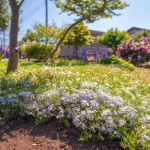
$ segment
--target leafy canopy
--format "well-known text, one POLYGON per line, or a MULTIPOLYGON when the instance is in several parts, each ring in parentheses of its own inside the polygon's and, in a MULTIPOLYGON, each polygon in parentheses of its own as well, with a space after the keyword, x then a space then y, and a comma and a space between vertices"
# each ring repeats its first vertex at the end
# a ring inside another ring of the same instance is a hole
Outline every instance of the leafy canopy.
POLYGON ((64 43, 65 44, 67 44, 77 46, 88 45, 93 42, 93 38, 90 33, 90 32, 87 27, 88 26, 85 26, 83 22, 80 23, 76 25, 76 26, 71 29, 67 35, 67 37, 64 43))
POLYGON ((64 31, 65 27, 60 28, 59 29, 53 21, 52 25, 50 25, 47 27, 46 27, 40 23, 36 22, 33 26, 33 31, 29 30, 26 33, 20 42, 27 42, 25 43, 31 42, 35 42, 33 43, 38 42, 42 44, 42 45, 46 44, 46 37, 48 42, 47 43, 48 45, 52 45, 55 46, 55 45, 59 40, 64 31))
POLYGON ((10 18, 10 14, 8 10, 8 1, 6 0, 1 0, 0 3, 0 30, 4 30, 7 29, 7 28, 9 25, 10 18))
MULTIPOLYGON (((51 52, 51 51, 55 45, 59 40, 63 32, 65 27, 59 28, 57 27, 55 23, 53 23, 47 27, 46 27, 40 23, 35 23, 33 26, 33 30, 29 30, 29 28, 23 38, 19 41, 20 49, 26 53, 28 57, 28 58, 32 58, 40 60, 47 56, 48 53, 51 52), (47 43, 46 41, 47 38, 47 43)), ((55 53, 51 58, 57 55, 59 53, 55 53)))
POLYGON ((130 38, 129 34, 125 31, 119 31, 117 28, 115 29, 112 28, 106 32, 101 36, 98 36, 98 42, 101 44, 109 47, 116 51, 117 49, 117 47, 121 42, 130 38))
POLYGON ((64 0, 55 0, 56 6, 59 8, 61 8, 62 12, 68 12, 68 15, 72 15, 73 14, 77 15, 78 18, 75 20, 78 20, 82 18, 84 18, 84 20, 90 23, 93 22, 102 18, 109 18, 113 16, 114 15, 120 15, 114 11, 117 10, 121 10, 128 6, 130 6, 125 2, 120 1, 122 0, 64 0))

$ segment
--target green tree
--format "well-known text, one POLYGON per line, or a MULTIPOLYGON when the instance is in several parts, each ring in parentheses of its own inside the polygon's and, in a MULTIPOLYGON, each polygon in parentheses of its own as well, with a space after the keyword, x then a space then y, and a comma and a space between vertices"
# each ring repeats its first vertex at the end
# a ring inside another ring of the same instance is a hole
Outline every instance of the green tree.
POLYGON ((83 22, 82 22, 78 24, 70 30, 68 34, 67 33, 66 41, 64 41, 64 44, 72 45, 75 46, 76 56, 77 60, 78 59, 78 55, 77 50, 78 52, 78 47, 85 45, 88 45, 93 42, 93 38, 90 33, 90 32, 87 27, 88 26, 85 26, 83 22))
POLYGON ((6 0, 1 0, 0 3, 0 30, 3 31, 8 28, 10 19, 10 14, 8 10, 8 1, 6 0))
MULTIPOLYGON (((26 34, 24 36, 19 42, 19 46, 21 50, 25 52, 28 56, 28 57, 32 58, 43 59, 43 55, 45 57, 52 49, 59 40, 61 35, 63 34, 65 28, 66 28, 65 26, 61 28, 57 27, 55 23, 53 21, 52 25, 49 25, 46 27, 40 23, 35 23, 33 26, 33 30, 27 30, 26 34), (40 54, 35 54, 38 53, 40 54), (41 47, 41 51, 40 49, 41 47)), ((57 52, 55 56, 57 56, 58 53, 57 52)))
POLYGON ((102 18, 109 18, 120 14, 116 13, 116 10, 121 10, 128 6, 130 6, 125 2, 120 1, 122 0, 65 0, 67 1, 61 0, 55 0, 55 3, 57 7, 61 9, 62 12, 67 12, 69 16, 73 14, 77 16, 74 23, 69 26, 64 33, 54 49, 43 59, 43 61, 47 61, 51 55, 56 52, 59 47, 66 37, 66 36, 71 29, 76 25, 84 21, 85 21, 88 23, 92 23, 102 18))
POLYGON ((53 24, 47 26, 46 28, 46 26, 41 24, 42 23, 35 23, 33 26, 34 31, 33 32, 35 33, 36 41, 41 42, 43 44, 47 44, 55 46, 58 41, 59 41, 61 36, 64 32, 65 28, 66 29, 65 25, 64 27, 59 27, 61 28, 57 27, 57 26, 55 22, 51 23, 53 24))
POLYGON ((103 45, 107 46, 113 50, 114 52, 115 53, 117 49, 117 47, 120 43, 121 44, 122 41, 127 40, 130 38, 129 34, 125 31, 119 31, 117 28, 115 29, 112 28, 106 32, 101 36, 98 36, 97 38, 99 43, 103 45))
POLYGON ((30 41, 31 42, 37 42, 37 40, 36 33, 32 31, 29 31, 28 33, 28 30, 22 39, 24 42, 30 41))
POLYGON ((33 30, 29 30, 29 28, 26 33, 21 40, 21 42, 40 42, 42 44, 54 45, 59 41, 60 37, 63 33, 66 28, 65 26, 60 28, 55 25, 57 24, 53 22, 52 25, 48 25, 47 27, 44 25, 40 23, 35 23, 33 26, 33 30))
POLYGON ((40 23, 38 23, 36 22, 33 26, 33 30, 29 30, 29 28, 26 33, 21 40, 22 41, 27 42, 25 43, 32 42, 30 43, 35 42, 33 43, 38 42, 45 45, 47 44, 53 46, 51 45, 55 46, 58 41, 59 41, 60 37, 63 33, 66 27, 64 26, 65 27, 60 27, 60 28, 55 25, 57 24, 53 22, 52 25, 48 25, 47 27, 44 25, 40 23))

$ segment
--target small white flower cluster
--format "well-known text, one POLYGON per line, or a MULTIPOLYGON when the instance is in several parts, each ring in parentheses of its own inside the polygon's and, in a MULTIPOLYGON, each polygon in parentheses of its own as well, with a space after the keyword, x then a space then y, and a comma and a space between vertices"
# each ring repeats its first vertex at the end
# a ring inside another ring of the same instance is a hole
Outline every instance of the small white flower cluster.
POLYGON ((19 99, 17 95, 13 93, 14 94, 8 94, 6 101, 7 101, 7 104, 12 104, 12 105, 19 102, 19 99))
POLYGON ((5 105, 6 103, 5 99, 3 98, 5 97, 0 97, 0 103, 1 105, 5 105))
MULTIPOLYGON (((72 119, 73 126, 88 130, 92 132, 97 132, 105 134, 112 133, 117 138, 122 135, 120 133, 122 127, 131 126, 131 122, 137 117, 136 110, 130 106, 126 106, 123 100, 119 97, 114 97, 103 91, 107 90, 102 88, 102 86, 98 86, 98 84, 86 81, 86 82, 82 83, 78 90, 73 88, 67 93, 67 88, 64 82, 60 82, 60 88, 53 84, 52 89, 38 96, 36 100, 28 101, 24 104, 24 108, 26 113, 35 117, 41 116, 47 118, 54 116, 59 119, 60 118, 65 118, 72 119)), ((32 94, 29 92, 23 92, 19 94, 27 97, 32 94)))

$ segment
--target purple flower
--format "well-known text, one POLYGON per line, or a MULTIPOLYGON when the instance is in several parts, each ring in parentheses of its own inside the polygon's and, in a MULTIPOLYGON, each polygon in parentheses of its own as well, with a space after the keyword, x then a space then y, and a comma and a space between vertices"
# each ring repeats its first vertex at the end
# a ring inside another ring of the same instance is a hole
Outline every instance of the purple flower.
POLYGON ((9 54, 9 50, 7 48, 5 51, 6 54, 9 54))

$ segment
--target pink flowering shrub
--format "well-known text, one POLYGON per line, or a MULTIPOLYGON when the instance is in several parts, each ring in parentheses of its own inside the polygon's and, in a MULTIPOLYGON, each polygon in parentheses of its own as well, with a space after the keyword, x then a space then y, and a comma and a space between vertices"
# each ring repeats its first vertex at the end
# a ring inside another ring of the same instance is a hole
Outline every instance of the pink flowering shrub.
POLYGON ((140 42, 136 42, 132 39, 127 40, 123 41, 120 45, 119 44, 116 52, 116 54, 118 57, 122 57, 123 59, 127 60, 135 65, 137 65, 150 61, 150 37, 141 37, 140 40, 140 42))
POLYGON ((144 30, 146 29, 142 30, 141 30, 137 32, 136 33, 131 35, 131 37, 134 41, 139 42, 140 42, 140 38, 143 37, 149 37, 150 35, 150 31, 148 30, 144 30))

